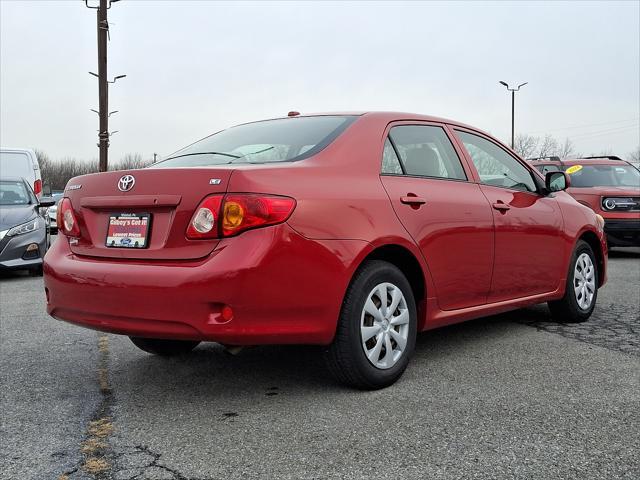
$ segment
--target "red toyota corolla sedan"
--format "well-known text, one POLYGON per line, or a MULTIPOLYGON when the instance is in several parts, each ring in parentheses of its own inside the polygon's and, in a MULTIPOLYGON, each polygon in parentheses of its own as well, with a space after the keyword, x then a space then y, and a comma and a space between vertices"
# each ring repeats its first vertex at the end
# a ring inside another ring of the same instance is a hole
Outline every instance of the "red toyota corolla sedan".
POLYGON ((598 290, 605 282, 607 257, 602 218, 563 192, 570 181, 564 172, 550 172, 545 179, 501 143, 477 129, 448 120, 412 114, 375 113, 296 116, 238 125, 200 140, 147 169, 86 175, 70 180, 58 210, 60 237, 46 255, 44 268, 47 310, 53 317, 90 328, 129 336, 135 345, 151 354, 170 355, 189 352, 202 340, 233 346, 290 343, 326 345, 327 365, 340 381, 360 388, 373 389, 390 385, 401 376, 413 352, 417 332, 547 301, 555 318, 563 322, 586 321, 595 307, 598 290))

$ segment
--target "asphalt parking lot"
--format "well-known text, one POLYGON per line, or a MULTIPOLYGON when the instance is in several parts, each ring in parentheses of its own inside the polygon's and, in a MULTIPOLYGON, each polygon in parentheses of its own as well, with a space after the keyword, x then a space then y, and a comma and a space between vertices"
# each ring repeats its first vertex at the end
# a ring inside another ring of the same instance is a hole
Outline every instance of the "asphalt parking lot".
POLYGON ((640 249, 613 251, 610 260, 609 283, 600 293, 595 314, 587 324, 567 325, 551 322, 545 305, 421 334, 409 369, 395 386, 378 392, 358 392, 337 386, 326 374, 315 347, 258 347, 230 356, 217 344, 203 344, 190 355, 170 360, 150 356, 135 348, 127 338, 85 330, 49 318, 44 311, 42 279, 19 274, 1 274, 0 279, 2 422, 0 479, 195 479, 458 478, 640 479, 640 249))

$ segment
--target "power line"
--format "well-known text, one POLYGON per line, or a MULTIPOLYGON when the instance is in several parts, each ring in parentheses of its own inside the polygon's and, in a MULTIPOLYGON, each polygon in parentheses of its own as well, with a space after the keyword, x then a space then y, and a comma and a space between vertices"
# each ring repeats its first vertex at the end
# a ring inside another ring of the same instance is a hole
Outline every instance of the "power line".
POLYGON ((640 123, 637 122, 631 125, 602 130, 585 133, 581 133, 568 137, 570 138, 574 138, 587 137, 591 136, 604 134, 617 131, 630 129, 639 127, 640 123))
POLYGON ((586 128, 598 126, 612 125, 622 123, 637 121, 640 117, 637 117, 629 119, 608 122, 593 124, 574 126, 553 129, 549 129, 529 132, 531 134, 540 133, 544 133, 582 128, 586 128))
POLYGON ((626 130, 633 129, 638 129, 640 124, 636 124, 631 126, 597 132, 590 134, 577 135, 572 137, 567 137, 572 140, 576 139, 581 140, 589 139, 590 138, 603 136, 612 135, 625 132, 626 130))

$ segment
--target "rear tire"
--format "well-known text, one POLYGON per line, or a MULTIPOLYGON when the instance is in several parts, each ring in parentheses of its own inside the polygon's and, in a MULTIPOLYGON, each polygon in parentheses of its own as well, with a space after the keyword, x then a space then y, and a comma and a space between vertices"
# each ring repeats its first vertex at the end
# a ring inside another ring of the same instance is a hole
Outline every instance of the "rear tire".
POLYGON ((166 357, 186 354, 192 351, 200 342, 198 341, 173 340, 136 337, 129 337, 135 346, 148 353, 166 357))
POLYGON ((356 273, 348 289, 343 303, 335 337, 325 354, 325 359, 328 369, 339 382, 360 389, 371 390, 383 388, 391 385, 400 378, 407 366, 415 347, 417 324, 417 315, 413 292, 407 279, 397 267, 387 262, 376 260, 366 262, 356 273))
POLYGON ((560 323, 578 323, 586 321, 591 316, 596 304, 599 280, 596 259, 592 248, 586 241, 579 240, 573 253, 569 269, 564 297, 560 300, 547 302, 554 320, 560 323))

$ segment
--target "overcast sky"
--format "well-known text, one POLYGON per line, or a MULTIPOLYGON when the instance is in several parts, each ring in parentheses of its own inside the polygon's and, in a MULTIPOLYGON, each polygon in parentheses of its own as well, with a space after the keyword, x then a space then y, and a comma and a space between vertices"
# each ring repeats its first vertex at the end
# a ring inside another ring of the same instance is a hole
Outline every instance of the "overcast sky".
MULTIPOLYGON (((128 75, 110 89, 110 109, 120 111, 111 117, 110 128, 120 132, 111 138, 110 158, 115 161, 128 152, 166 155, 204 135, 241 122, 285 115, 289 111, 390 110, 423 113, 455 119, 485 129, 507 143, 510 135, 510 98, 499 80, 515 83, 529 82, 516 97, 516 133, 570 137, 581 153, 609 152, 625 155, 640 145, 640 1, 545 3, 322 2, 247 3, 123 0, 110 9, 111 39, 109 46, 109 75, 128 75)), ((2 146, 40 148, 54 157, 96 158, 98 118, 88 109, 97 107, 97 80, 86 73, 96 70, 96 11, 87 9, 81 0, 53 1, 0 0, 0 142, 2 146)))

